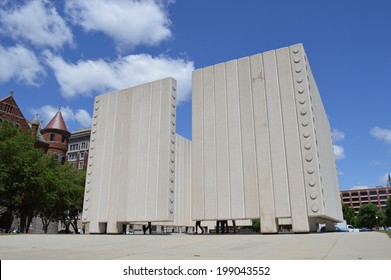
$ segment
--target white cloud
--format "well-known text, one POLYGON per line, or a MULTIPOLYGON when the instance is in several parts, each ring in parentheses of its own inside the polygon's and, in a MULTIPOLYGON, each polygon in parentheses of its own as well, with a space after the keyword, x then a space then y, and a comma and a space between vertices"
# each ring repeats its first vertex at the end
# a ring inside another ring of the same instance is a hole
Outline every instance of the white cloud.
POLYGON ((370 130, 371 135, 380 140, 384 140, 387 144, 391 144, 391 129, 384 129, 379 127, 375 127, 370 130))
POLYGON ((91 127, 91 117, 89 113, 85 110, 84 109, 80 109, 76 111, 74 117, 75 115, 75 120, 83 127, 91 127))
POLYGON ((345 158, 344 148, 341 146, 337 145, 333 145, 334 152, 335 158, 336 160, 340 160, 345 158))
POLYGON ((67 43, 72 45, 73 39, 71 31, 67 26, 65 22, 57 12, 56 8, 48 0, 33 0, 27 2, 22 6, 13 5, 0 9, 0 19, 1 33, 5 35, 13 37, 15 39, 19 39, 21 38, 37 46, 48 46, 58 48, 67 43))
POLYGON ((334 143, 339 141, 343 141, 345 138, 345 133, 336 129, 332 129, 331 134, 332 138, 334 143))
MULTIPOLYGON (((60 107, 61 113, 68 128, 69 128, 71 122, 77 122, 80 127, 91 127, 91 117, 87 111, 83 109, 79 109, 75 111, 68 106, 66 107, 60 107)), ((59 108, 51 105, 45 105, 39 108, 29 108, 28 110, 32 115, 39 114, 39 119, 43 121, 43 127, 45 127, 48 123, 54 116, 58 112, 59 108)))
POLYGON ((65 3, 65 11, 71 19, 73 23, 82 26, 85 31, 98 31, 102 32, 113 39, 117 43, 120 48, 132 48, 138 45, 157 45, 162 41, 167 39, 171 36, 171 32, 169 28, 170 22, 162 1, 150 0, 114 0, 110 1, 104 0, 85 1, 73 0, 67 0, 65 3))
POLYGON ((6 82, 12 79, 31 85, 38 85, 38 80, 42 75, 46 75, 44 69, 33 52, 28 49, 24 47, 19 45, 12 47, 6 48, 0 45, 0 82, 6 82))
POLYGON ((371 160, 369 163, 370 166, 381 166, 382 164, 383 163, 376 160, 371 160))
POLYGON ((70 98, 80 95, 90 95, 93 93, 97 93, 101 94, 109 91, 126 88, 168 77, 173 77, 178 81, 177 100, 178 104, 186 100, 190 97, 191 89, 191 77, 194 66, 193 62, 182 59, 175 59, 164 56, 153 57, 147 54, 128 55, 113 61, 106 61, 102 59, 94 60, 80 60, 75 64, 69 63, 47 51, 44 54, 47 63, 53 70, 57 80, 60 85, 63 97, 70 98))

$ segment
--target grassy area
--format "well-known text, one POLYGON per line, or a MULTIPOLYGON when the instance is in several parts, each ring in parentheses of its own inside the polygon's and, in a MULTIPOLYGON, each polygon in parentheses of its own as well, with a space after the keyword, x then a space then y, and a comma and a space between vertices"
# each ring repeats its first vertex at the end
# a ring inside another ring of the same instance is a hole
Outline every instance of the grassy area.
POLYGON ((378 232, 381 232, 387 234, 391 239, 391 231, 389 230, 378 230, 378 232))

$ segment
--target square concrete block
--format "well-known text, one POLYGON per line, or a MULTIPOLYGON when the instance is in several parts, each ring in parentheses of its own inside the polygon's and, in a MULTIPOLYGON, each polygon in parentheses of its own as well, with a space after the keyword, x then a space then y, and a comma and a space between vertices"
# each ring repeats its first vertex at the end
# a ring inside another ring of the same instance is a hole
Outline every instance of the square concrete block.
POLYGON ((193 208, 193 220, 239 220, 261 218, 261 231, 267 233, 277 232, 280 226, 290 226, 293 232, 309 232, 316 222, 342 220, 336 169, 328 120, 302 44, 292 46, 230 61, 195 70, 193 76, 192 198, 193 208))

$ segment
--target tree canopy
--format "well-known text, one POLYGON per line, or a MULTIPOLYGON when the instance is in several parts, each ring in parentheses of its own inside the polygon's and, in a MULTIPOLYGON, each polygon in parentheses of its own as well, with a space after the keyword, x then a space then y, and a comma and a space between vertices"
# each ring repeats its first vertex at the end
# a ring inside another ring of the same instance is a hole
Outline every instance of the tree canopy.
POLYGON ((63 213, 80 213, 82 205, 85 173, 80 171, 68 164, 63 165, 57 160, 56 155, 45 155, 43 151, 35 146, 36 139, 27 132, 19 131, 13 122, 5 121, 0 124, 0 205, 20 217, 20 227, 21 231, 27 231, 33 217, 39 215, 48 222, 65 218, 63 213))
POLYGON ((350 207, 350 206, 346 204, 342 204, 343 219, 347 221, 347 224, 354 225, 356 225, 356 219, 354 209, 350 207))
POLYGON ((387 200, 386 206, 385 213, 384 211, 386 218, 386 224, 387 226, 391 226, 391 197, 387 200))
POLYGON ((370 203, 365 205, 361 207, 357 216, 357 226, 359 227, 374 228, 384 224, 385 220, 385 213, 374 204, 370 203))

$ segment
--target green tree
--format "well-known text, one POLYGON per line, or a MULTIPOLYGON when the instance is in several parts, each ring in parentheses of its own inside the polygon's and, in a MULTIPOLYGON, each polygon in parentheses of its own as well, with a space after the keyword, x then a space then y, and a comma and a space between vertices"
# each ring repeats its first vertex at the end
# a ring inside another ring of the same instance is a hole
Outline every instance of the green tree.
POLYGON ((257 232, 260 232, 260 219, 253 219, 252 222, 252 228, 255 232, 259 233, 257 232))
POLYGON ((360 227, 373 228, 384 224, 385 216, 383 212, 375 205, 371 203, 369 204, 363 205, 360 209, 358 214, 357 217, 357 226, 360 227))
POLYGON ((51 221, 63 220, 68 232, 71 225, 77 233, 78 231, 77 224, 82 208, 84 190, 85 172, 79 170, 68 164, 62 165, 58 160, 57 156, 53 154, 48 156, 40 149, 34 147, 36 139, 27 132, 20 132, 11 121, 0 122, 0 201, 1 211, 11 213, 20 217, 20 228, 21 232, 28 232, 29 226, 33 218, 38 215, 41 217, 44 227, 44 231, 47 232, 47 228, 51 221))
POLYGON ((391 226, 391 197, 387 200, 386 207, 386 208, 384 212, 386 217, 385 225, 387 226, 391 226))
POLYGON ((72 226, 75 232, 78 232, 77 222, 81 213, 82 209, 83 198, 84 192, 85 172, 74 168, 73 165, 67 164, 62 165, 55 156, 48 156, 47 162, 49 167, 45 178, 46 186, 45 199, 46 203, 42 204, 39 208, 39 216, 41 217, 45 233, 50 223, 51 222, 61 220, 64 224, 66 228, 66 233, 70 232, 69 228, 72 226))
POLYGON ((5 121, 0 124, 0 205, 1 205, 20 217, 20 231, 27 232, 32 219, 36 214, 35 210, 42 201, 44 182, 43 176, 45 169, 45 160, 43 151, 34 147, 35 142, 35 138, 31 136, 28 132, 20 132, 11 121, 5 121))
POLYGON ((348 224, 356 226, 356 219, 354 209, 350 207, 350 206, 346 204, 342 204, 343 219, 347 221, 347 225, 348 224))
POLYGON ((69 226, 71 225, 73 228, 75 233, 79 233, 77 224, 79 217, 82 212, 85 178, 85 171, 81 171, 77 169, 71 164, 63 164, 59 170, 59 178, 61 178, 60 184, 61 186, 63 209, 61 209, 62 212, 61 219, 66 227, 66 232, 69 232, 69 226))

